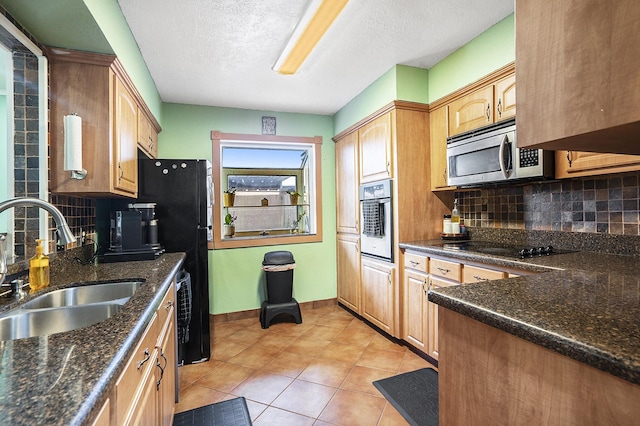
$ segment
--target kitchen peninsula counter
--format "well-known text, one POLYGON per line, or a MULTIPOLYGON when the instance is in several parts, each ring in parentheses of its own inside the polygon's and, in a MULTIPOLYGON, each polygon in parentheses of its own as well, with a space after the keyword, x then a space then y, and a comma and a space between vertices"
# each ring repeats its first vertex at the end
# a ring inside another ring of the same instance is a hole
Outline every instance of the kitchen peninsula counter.
MULTIPOLYGON (((86 424, 93 419, 109 394, 109 390, 117 379, 184 260, 184 253, 166 253, 155 260, 84 265, 74 260, 57 264, 52 261, 51 274, 51 286, 44 292, 59 288, 70 287, 89 282, 93 283, 128 280, 144 280, 143 284, 118 313, 106 320, 91 326, 72 331, 37 337, 0 342, 0 424, 15 425, 39 424, 56 425, 86 424)), ((27 301, 29 297, 18 302, 3 298, 0 304, 0 313, 27 301)))
POLYGON ((586 252, 578 252, 521 259, 462 251, 443 249, 439 240, 401 243, 401 248, 464 261, 518 269, 535 273, 514 278, 435 289, 429 292, 428 299, 443 307, 478 321, 640 386, 640 264, 637 257, 586 252))

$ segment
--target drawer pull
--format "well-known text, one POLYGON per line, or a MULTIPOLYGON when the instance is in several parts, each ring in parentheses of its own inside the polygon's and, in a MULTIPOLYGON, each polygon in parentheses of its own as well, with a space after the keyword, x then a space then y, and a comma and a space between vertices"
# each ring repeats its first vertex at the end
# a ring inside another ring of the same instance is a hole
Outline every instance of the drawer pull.
POLYGON ((473 278, 478 281, 489 281, 489 279, 487 278, 482 277, 475 275, 473 275, 473 278))
POLYGON ((410 263, 412 266, 416 266, 419 265, 419 262, 411 260, 410 259, 410 263))
POLYGON ((137 369, 139 370, 151 357, 150 353, 148 348, 146 348, 144 352, 145 358, 141 361, 138 364, 137 369))
POLYGON ((166 305, 165 308, 167 310, 172 309, 170 308, 174 306, 174 302, 170 300, 168 300, 166 305))
POLYGON ((441 273, 446 274, 450 272, 451 272, 451 270, 446 268, 438 267, 437 268, 441 273))
POLYGON ((164 367, 160 366, 160 361, 158 360, 156 365, 160 370, 160 377, 156 384, 158 390, 160 387, 160 385, 163 378, 164 372, 168 364, 168 361, 164 354, 163 349, 157 346, 158 349, 160 349, 160 356, 163 358, 164 362, 164 367))

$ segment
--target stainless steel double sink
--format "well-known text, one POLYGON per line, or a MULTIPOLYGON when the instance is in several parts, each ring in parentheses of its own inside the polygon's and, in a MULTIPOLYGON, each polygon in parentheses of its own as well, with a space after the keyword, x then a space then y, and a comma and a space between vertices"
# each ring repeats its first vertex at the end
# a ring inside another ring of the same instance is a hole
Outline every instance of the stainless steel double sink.
POLYGON ((12 340, 24 338, 48 335, 77 329, 95 324, 105 320, 117 313, 135 292, 141 287, 143 281, 123 281, 119 282, 86 285, 55 290, 37 297, 12 310, 0 315, 0 341, 12 340))

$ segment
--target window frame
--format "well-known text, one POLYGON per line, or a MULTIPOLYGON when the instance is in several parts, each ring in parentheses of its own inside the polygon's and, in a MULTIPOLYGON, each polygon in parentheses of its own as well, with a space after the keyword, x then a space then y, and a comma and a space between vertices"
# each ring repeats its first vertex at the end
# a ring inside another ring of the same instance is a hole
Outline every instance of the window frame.
POLYGON ((323 140, 321 136, 307 137, 264 135, 224 133, 213 129, 211 133, 212 147, 212 156, 214 191, 213 220, 213 243, 209 248, 216 249, 268 246, 303 243, 322 242, 322 178, 321 148, 323 140), (315 195, 314 193, 315 205, 316 234, 298 234, 248 237, 223 239, 221 233, 223 218, 223 210, 222 195, 225 189, 222 184, 221 146, 223 141, 244 142, 254 144, 266 143, 264 144, 275 143, 308 144, 313 146, 315 161, 315 195))

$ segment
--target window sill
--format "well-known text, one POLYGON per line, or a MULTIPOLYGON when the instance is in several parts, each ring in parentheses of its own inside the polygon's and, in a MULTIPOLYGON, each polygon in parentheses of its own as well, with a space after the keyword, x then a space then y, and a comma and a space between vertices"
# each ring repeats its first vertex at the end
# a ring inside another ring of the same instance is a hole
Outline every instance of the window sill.
POLYGON ((291 244, 306 243, 322 242, 322 234, 312 234, 300 233, 298 234, 287 234, 263 236, 245 236, 226 238, 221 239, 218 235, 214 238, 213 247, 214 250, 221 249, 235 248, 252 247, 267 246, 291 244))

